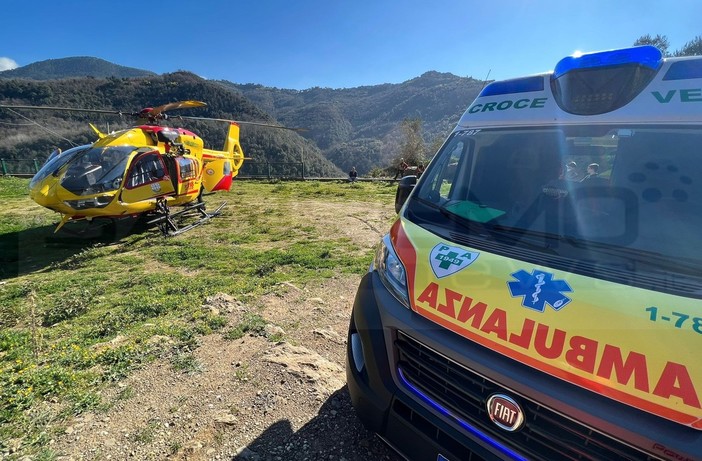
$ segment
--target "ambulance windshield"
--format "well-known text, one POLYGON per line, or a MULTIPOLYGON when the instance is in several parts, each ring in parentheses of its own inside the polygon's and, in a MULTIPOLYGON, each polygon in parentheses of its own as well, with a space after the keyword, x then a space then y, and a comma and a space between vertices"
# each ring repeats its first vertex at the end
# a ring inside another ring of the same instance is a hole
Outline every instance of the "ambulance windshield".
POLYGON ((532 249, 561 258, 592 262, 612 261, 611 254, 621 255, 620 264, 645 263, 651 265, 681 267, 681 262, 688 262, 697 274, 702 264, 702 161, 698 158, 702 137, 702 130, 697 128, 662 126, 597 126, 588 127, 532 128, 457 131, 447 142, 424 174, 408 206, 406 217, 452 239, 470 239, 470 245, 490 244, 504 247, 532 249))

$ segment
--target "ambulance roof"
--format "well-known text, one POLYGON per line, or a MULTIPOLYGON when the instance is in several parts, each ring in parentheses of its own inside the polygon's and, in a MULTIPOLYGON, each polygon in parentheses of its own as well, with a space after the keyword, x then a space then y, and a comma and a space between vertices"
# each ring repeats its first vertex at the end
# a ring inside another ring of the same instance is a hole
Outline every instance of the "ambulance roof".
POLYGON ((702 56, 665 58, 657 48, 650 46, 637 47, 586 54, 564 58, 557 64, 552 72, 515 79, 494 82, 486 86, 461 117, 456 130, 489 127, 531 126, 606 123, 633 123, 696 124, 702 122, 702 56))

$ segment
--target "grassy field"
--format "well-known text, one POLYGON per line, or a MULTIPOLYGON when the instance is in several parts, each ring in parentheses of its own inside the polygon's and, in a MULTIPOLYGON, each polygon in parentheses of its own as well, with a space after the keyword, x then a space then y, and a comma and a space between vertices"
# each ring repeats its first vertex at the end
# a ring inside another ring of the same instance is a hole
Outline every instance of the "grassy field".
POLYGON ((205 200, 214 207, 223 201, 227 202, 223 215, 178 237, 165 238, 155 229, 143 229, 124 224, 115 237, 103 238, 98 231, 92 238, 68 237, 53 232, 58 216, 34 204, 27 196, 28 180, 0 177, 0 354, 0 458, 31 454, 37 459, 53 459, 48 443, 61 420, 84 411, 104 408, 100 390, 156 358, 169 358, 174 367, 191 367, 187 352, 196 346, 198 337, 218 330, 230 339, 261 326, 256 315, 248 316, 240 325, 227 325, 225 318, 201 308, 207 297, 224 292, 246 302, 278 289, 283 281, 301 285, 340 274, 362 274, 370 264, 372 249, 357 249, 349 240, 299 210, 313 209, 315 203, 338 204, 339 214, 350 202, 391 208, 396 186, 383 183, 255 182, 237 181, 231 192, 214 194, 205 200), (169 337, 168 342, 154 340, 169 337))

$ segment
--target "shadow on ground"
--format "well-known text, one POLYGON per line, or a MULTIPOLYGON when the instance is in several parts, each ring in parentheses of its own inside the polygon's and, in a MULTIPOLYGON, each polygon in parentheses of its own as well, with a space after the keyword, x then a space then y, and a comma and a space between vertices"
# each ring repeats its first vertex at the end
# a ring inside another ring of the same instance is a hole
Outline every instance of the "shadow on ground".
POLYGON ((85 249, 99 244, 103 245, 117 243, 129 235, 138 234, 146 234, 147 228, 142 221, 131 218, 126 218, 118 221, 88 222, 79 222, 69 223, 55 234, 55 225, 38 227, 4 234, 0 234, 0 280, 11 278, 42 270, 61 262, 85 249))
POLYGON ((234 461, 311 460, 334 460, 361 461, 374 460, 399 461, 403 459, 388 447, 376 436, 364 428, 353 409, 347 387, 344 386, 329 397, 321 407, 317 415, 295 433, 289 420, 281 420, 271 425, 256 439, 230 459, 234 461))

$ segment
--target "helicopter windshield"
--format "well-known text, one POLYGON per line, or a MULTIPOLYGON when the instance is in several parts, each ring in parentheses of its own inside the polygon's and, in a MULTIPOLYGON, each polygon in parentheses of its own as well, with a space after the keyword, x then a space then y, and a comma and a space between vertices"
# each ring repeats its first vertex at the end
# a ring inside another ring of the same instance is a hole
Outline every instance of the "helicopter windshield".
POLYGON ((55 174, 62 167, 79 154, 88 149, 91 145, 85 145, 81 146, 78 146, 60 153, 56 151, 50 156, 40 170, 35 174, 30 183, 28 188, 32 189, 45 178, 51 174, 55 174))
POLYGON ((121 185, 130 154, 138 148, 131 146, 108 146, 104 147, 91 148, 76 155, 71 159, 60 183, 62 187, 77 195, 89 195, 117 190, 121 185))

